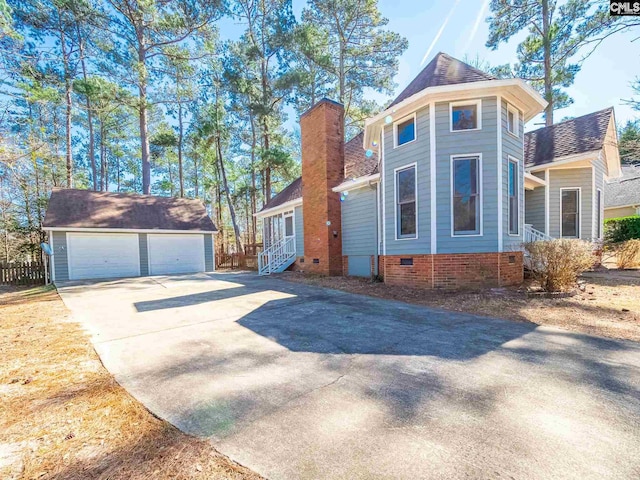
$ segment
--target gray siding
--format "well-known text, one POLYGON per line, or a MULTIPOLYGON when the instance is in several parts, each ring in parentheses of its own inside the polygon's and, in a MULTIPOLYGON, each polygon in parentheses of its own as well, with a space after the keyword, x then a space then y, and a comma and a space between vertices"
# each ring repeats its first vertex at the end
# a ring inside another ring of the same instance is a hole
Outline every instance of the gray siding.
POLYGON ((213 241, 213 234, 204 234, 204 249, 205 267, 205 271, 209 272, 214 271, 215 267, 214 264, 213 241))
POLYGON ((348 276, 371 277, 371 256, 369 255, 362 256, 354 255, 350 255, 348 258, 348 276))
MULTIPOLYGON (((377 251, 377 222, 376 199, 376 189, 368 186, 349 191, 342 205, 342 249, 343 255, 374 255, 377 251)), ((351 263, 349 263, 349 268, 351 271, 351 263)))
POLYGON ((304 256, 304 234, 303 211, 302 206, 297 206, 294 210, 294 230, 296 237, 295 243, 296 245, 296 256, 304 256))
POLYGON ((149 276, 149 262, 148 249, 147 234, 143 233, 138 235, 139 239, 139 246, 140 268, 140 276, 149 276))
POLYGON ((436 103, 436 141, 437 227, 437 253, 465 253, 498 251, 498 228, 497 207, 498 203, 497 162, 497 97, 484 97, 482 101, 482 129, 477 131, 463 132, 450 132, 449 102, 436 103), (451 237, 451 155, 460 155, 482 153, 482 197, 483 215, 482 236, 451 237))
POLYGON ((557 238, 561 237, 560 218, 561 201, 560 188, 574 188, 579 187, 581 190, 580 211, 581 215, 580 226, 581 238, 587 240, 592 238, 592 221, 593 214, 592 187, 593 182, 592 167, 587 167, 583 168, 577 168, 549 170, 549 222, 550 230, 549 234, 553 237, 557 238))
POLYGON ((391 255, 408 253, 419 254, 430 254, 430 136, 429 111, 428 107, 418 111, 416 115, 416 141, 394 148, 393 125, 387 125, 384 129, 384 193, 385 215, 384 227, 386 254, 391 255), (416 163, 417 187, 417 238, 396 240, 395 197, 395 179, 394 170, 412 164, 416 163))
POLYGON ((503 250, 508 251, 519 250, 523 240, 523 234, 525 211, 524 174, 523 149, 523 134, 524 128, 522 114, 518 114, 518 137, 508 131, 507 124, 507 115, 508 103, 503 100, 501 109, 503 154, 503 168, 502 179, 503 187, 502 191, 503 195, 502 220, 503 224, 503 250), (519 227, 517 236, 509 233, 509 162, 509 156, 518 161, 518 176, 519 202, 518 206, 519 212, 519 227))
MULTIPOLYGON (((527 190, 525 193, 525 223, 531 224, 534 229, 546 233, 545 214, 545 195, 546 187, 539 187, 532 190, 527 190)), ((534 175, 540 178, 544 178, 544 172, 539 173, 534 173, 534 175)))
POLYGON ((69 280, 69 275, 67 249, 66 232, 52 232, 53 242, 53 260, 55 271, 55 281, 64 281, 69 280))

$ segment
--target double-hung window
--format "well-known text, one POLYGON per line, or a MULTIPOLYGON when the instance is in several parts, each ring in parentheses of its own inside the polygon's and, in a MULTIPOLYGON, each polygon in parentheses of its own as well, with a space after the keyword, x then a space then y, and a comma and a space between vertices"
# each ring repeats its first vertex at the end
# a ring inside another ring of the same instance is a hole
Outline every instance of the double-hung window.
POLYGON ((603 225, 602 216, 602 190, 598 189, 597 191, 596 204, 597 209, 596 214, 597 223, 596 228, 597 239, 602 239, 602 229, 603 225))
POLYGON ((509 201, 508 205, 509 223, 509 234, 514 235, 519 235, 519 192, 518 169, 518 161, 514 159, 509 159, 508 180, 508 189, 509 201))
POLYGON ((580 238, 580 188, 567 188, 561 190, 561 237, 580 238))
POLYGON ((396 238, 400 239, 411 238, 416 238, 417 234, 416 181, 416 166, 413 165, 408 167, 397 170, 395 175, 396 205, 396 238))
POLYGON ((508 104, 507 111, 507 128, 508 132, 518 137, 519 135, 519 127, 518 129, 519 121, 519 113, 515 108, 508 104))
POLYGON ((480 190, 481 166, 480 157, 476 156, 452 157, 452 225, 453 235, 457 236, 481 234, 481 188, 480 190))

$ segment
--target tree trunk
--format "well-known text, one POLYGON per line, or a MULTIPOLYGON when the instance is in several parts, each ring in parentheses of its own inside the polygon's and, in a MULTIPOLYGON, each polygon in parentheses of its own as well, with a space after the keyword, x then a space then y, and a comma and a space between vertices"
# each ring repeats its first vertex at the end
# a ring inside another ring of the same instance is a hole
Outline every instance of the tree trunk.
POLYGON ((143 194, 150 195, 150 178, 151 174, 150 151, 148 133, 148 122, 147 85, 148 79, 146 69, 146 53, 144 40, 144 36, 140 28, 137 29, 138 47, 138 54, 139 82, 138 86, 139 92, 139 126, 141 146, 142 172, 142 186, 143 194))
POLYGON ((199 173, 198 166, 198 154, 194 152, 193 154, 194 174, 194 192, 195 198, 199 198, 199 182, 198 177, 199 173))
POLYGON ((257 219, 253 214, 257 213, 257 193, 256 182, 255 159, 255 154, 257 143, 255 123, 252 111, 249 112, 252 136, 251 155, 251 185, 252 185, 250 198, 251 202, 251 218, 252 234, 251 241, 254 245, 256 243, 257 229, 257 219))
POLYGON ((242 247, 240 239, 240 231, 237 222, 235 210, 232 201, 226 176, 226 173, 223 160, 222 153, 221 143, 219 135, 216 138, 216 142, 217 154, 219 161, 221 175, 226 198, 231 218, 235 236, 236 250, 238 253, 242 253, 242 247))
POLYGON ((178 134, 178 152, 179 186, 179 195, 181 198, 184 197, 184 188, 183 165, 183 140, 184 134, 183 127, 182 104, 180 99, 178 96, 178 125, 179 129, 178 134))
POLYGON ((553 101, 552 70, 551 63, 551 36, 550 25, 551 21, 549 9, 549 0, 542 0, 543 32, 544 80, 544 96, 548 103, 547 107, 545 109, 545 125, 548 126, 553 125, 553 112, 554 108, 553 101))
MULTIPOLYGON (((85 100, 87 111, 87 117, 89 136, 89 141, 88 154, 92 172, 93 188, 94 192, 98 190, 97 168, 95 156, 95 141, 93 128, 92 107, 90 97, 87 93, 85 100)), ((79 49, 82 72, 85 83, 87 82, 87 75, 86 64, 84 56, 84 42, 83 42, 79 26, 78 25, 77 32, 78 30, 79 49)))
POLYGON ((105 126, 103 120, 100 124, 100 191, 105 191, 106 179, 106 156, 105 149, 106 151, 105 142, 105 126))
POLYGON ((69 61, 69 54, 66 47, 66 37, 63 29, 60 26, 60 35, 61 51, 63 59, 63 67, 65 82, 65 95, 66 111, 65 115, 66 145, 66 170, 67 188, 72 188, 73 172, 72 143, 72 133, 71 129, 72 121, 72 102, 71 91, 72 87, 71 80, 71 75, 69 61))

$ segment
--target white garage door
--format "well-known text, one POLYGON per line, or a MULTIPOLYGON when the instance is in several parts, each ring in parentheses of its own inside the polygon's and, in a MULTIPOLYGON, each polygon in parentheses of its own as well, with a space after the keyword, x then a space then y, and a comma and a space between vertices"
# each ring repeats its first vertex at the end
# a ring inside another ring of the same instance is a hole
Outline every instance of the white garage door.
POLYGON ((70 280, 83 279, 129 277, 140 275, 139 253, 138 234, 104 234, 82 233, 67 233, 67 243, 69 267, 69 276, 70 280))
POLYGON ((150 274, 155 275, 202 272, 205 271, 204 244, 204 236, 197 234, 164 234, 160 235, 148 235, 149 258, 150 274))

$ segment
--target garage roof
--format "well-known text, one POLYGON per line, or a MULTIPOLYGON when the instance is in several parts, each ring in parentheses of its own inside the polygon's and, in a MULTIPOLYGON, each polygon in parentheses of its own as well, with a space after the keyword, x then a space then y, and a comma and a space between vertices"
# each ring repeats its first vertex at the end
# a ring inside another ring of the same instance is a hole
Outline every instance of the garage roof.
POLYGON ((88 190, 53 188, 43 226, 45 228, 83 228, 145 230, 201 231, 212 232, 217 231, 203 204, 198 200, 180 198, 92 191, 88 190))

